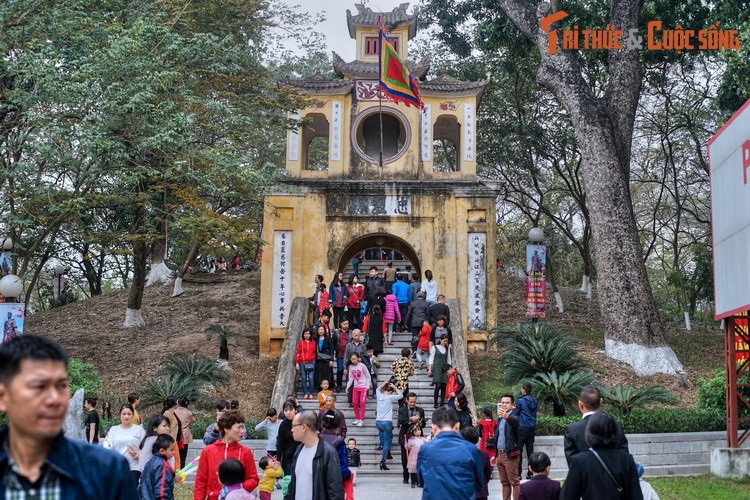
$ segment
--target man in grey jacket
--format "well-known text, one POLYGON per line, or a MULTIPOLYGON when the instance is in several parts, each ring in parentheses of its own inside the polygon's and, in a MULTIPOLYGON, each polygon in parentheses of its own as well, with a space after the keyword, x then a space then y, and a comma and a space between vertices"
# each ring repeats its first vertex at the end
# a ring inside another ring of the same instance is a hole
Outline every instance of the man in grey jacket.
POLYGON ((300 500, 304 499, 321 500, 344 500, 343 481, 337 451, 329 444, 319 438, 317 427, 317 416, 313 410, 305 410, 294 416, 292 423, 292 433, 295 440, 303 445, 298 446, 291 469, 291 479, 285 500, 300 500))

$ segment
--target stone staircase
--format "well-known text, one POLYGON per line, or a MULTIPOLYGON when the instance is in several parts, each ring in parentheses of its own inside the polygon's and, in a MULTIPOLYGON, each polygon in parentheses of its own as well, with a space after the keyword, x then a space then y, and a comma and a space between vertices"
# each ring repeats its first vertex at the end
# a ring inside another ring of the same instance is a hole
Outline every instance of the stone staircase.
MULTIPOLYGON (((383 271, 387 266, 388 262, 392 262, 394 267, 404 272, 407 265, 412 265, 411 273, 415 272, 414 264, 407 260, 364 260, 359 264, 359 279, 360 283, 364 284, 365 279, 368 275, 370 266, 375 266, 378 268, 380 277, 383 278, 383 271)), ((348 282, 349 277, 353 272, 352 262, 348 261, 344 269, 345 280, 348 282)))
MULTIPOLYGON (((359 472, 366 473, 374 472, 386 474, 400 475, 402 471, 398 441, 398 432, 397 419, 398 405, 394 402, 393 409, 394 436, 391 451, 393 459, 386 461, 390 471, 380 471, 378 467, 381 455, 379 451, 374 450, 379 445, 378 432, 375 426, 376 401, 368 394, 364 424, 361 428, 350 425, 354 419, 354 415, 352 407, 348 402, 346 393, 342 391, 337 397, 336 408, 344 413, 347 424, 347 438, 354 438, 361 453, 362 466, 359 472)), ((425 429, 426 434, 430 432, 430 421, 433 410, 433 388, 430 384, 432 379, 427 376, 427 364, 425 360, 425 368, 420 370, 418 361, 414 360, 415 368, 415 374, 410 379, 409 390, 417 394, 417 406, 424 409, 427 422, 425 429)), ((390 378, 393 374, 390 368, 392 362, 401 356, 401 349, 405 347, 411 348, 411 333, 393 333, 393 345, 385 348, 384 352, 379 356, 380 364, 378 371, 378 381, 379 385, 390 378)), ((303 394, 298 392, 298 398, 303 408, 318 410, 318 401, 301 399, 303 394)))

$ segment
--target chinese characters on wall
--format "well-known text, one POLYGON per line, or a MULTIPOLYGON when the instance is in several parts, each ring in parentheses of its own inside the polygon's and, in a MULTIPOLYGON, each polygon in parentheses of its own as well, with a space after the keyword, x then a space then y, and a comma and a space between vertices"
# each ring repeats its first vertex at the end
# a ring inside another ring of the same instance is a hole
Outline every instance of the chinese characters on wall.
POLYGON ((374 195, 370 196, 360 196, 349 198, 348 215, 375 215, 406 216, 411 215, 411 197, 403 195, 374 195))
POLYGON ((424 109, 421 115, 421 135, 420 139, 421 145, 421 161, 431 161, 432 145, 431 109, 431 104, 425 104, 424 109))
POLYGON ((291 291, 291 255, 292 235, 292 231, 274 231, 273 275, 271 328, 287 328, 288 320, 292 298, 291 291))
POLYGON ((486 237, 485 233, 468 233, 468 278, 467 283, 468 297, 467 306, 468 330, 481 330, 486 328, 486 237))
POLYGON ((475 120, 474 105, 471 103, 464 103, 464 124, 463 131, 464 135, 463 142, 463 157, 464 161, 474 161, 476 141, 475 132, 475 125, 474 118, 475 120))
MULTIPOLYGON (((287 156, 289 161, 299 161, 299 132, 295 130, 289 130, 288 135, 288 149, 287 156)), ((296 112, 291 113, 289 118, 294 122, 299 121, 299 114, 300 113, 296 112)))
POLYGON ((342 130, 342 102, 337 100, 334 101, 332 101, 332 109, 331 142, 330 161, 341 161, 342 130))

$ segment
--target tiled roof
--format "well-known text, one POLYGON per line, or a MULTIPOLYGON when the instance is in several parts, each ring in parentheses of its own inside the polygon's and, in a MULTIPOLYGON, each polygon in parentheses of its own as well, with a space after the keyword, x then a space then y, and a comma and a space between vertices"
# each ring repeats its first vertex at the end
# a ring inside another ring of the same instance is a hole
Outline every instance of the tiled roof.
POLYGON ((322 77, 312 77, 314 78, 295 80, 282 80, 278 83, 282 85, 287 85, 306 90, 331 91, 340 90, 344 92, 349 92, 353 88, 354 82, 347 79, 334 79, 322 77))
POLYGON ((354 4, 358 11, 356 15, 352 15, 350 10, 347 9, 347 24, 351 38, 355 38, 355 26, 377 26, 379 16, 387 29, 391 30, 403 25, 409 25, 409 39, 413 38, 416 33, 416 25, 418 10, 414 8, 412 14, 407 14, 406 10, 409 6, 409 2, 401 4, 390 12, 374 12, 363 4, 354 4))
MULTIPOLYGON (((356 60, 350 62, 346 62, 337 54, 333 51, 333 65, 335 73, 344 78, 348 78, 352 77, 357 78, 377 78, 379 71, 379 64, 376 62, 367 62, 356 60)), ((413 77, 419 79, 424 78, 430 67, 431 60, 429 56, 425 56, 423 59, 417 62, 410 60, 406 60, 406 65, 413 77)))
POLYGON ((478 90, 480 97, 484 90, 489 81, 469 82, 461 81, 453 77, 446 75, 442 75, 432 80, 419 82, 420 90, 424 92, 451 93, 469 92, 478 90))

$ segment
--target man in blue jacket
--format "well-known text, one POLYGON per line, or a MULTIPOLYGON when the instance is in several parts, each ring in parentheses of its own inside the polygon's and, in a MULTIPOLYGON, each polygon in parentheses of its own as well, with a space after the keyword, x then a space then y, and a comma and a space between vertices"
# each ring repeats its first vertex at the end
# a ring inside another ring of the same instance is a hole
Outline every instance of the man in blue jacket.
MULTIPOLYGON (((518 469, 520 478, 522 476, 523 450, 525 445, 527 460, 534 451, 534 446, 535 431, 537 423, 537 414, 538 402, 532 395, 532 385, 529 383, 524 383, 521 388, 521 395, 516 402, 516 410, 519 421, 518 430, 518 446, 520 451, 518 469)), ((531 472, 527 472, 527 479, 531 479, 532 476, 531 472)))
POLYGON ((418 483, 424 485, 422 500, 474 500, 476 490, 484 486, 483 463, 477 447, 462 438, 458 431, 459 427, 458 417, 454 409, 442 407, 432 413, 432 428, 433 440, 420 447, 417 464, 418 483))
POLYGON ((45 338, 29 335, 23 335, 0 345, 0 410, 8 415, 8 427, 0 432, 0 498, 60 498, 67 499, 102 498, 122 500, 137 500, 136 485, 124 458, 116 453, 81 441, 70 440, 63 435, 62 426, 67 412, 70 395, 67 370, 67 355, 57 343, 45 338))

